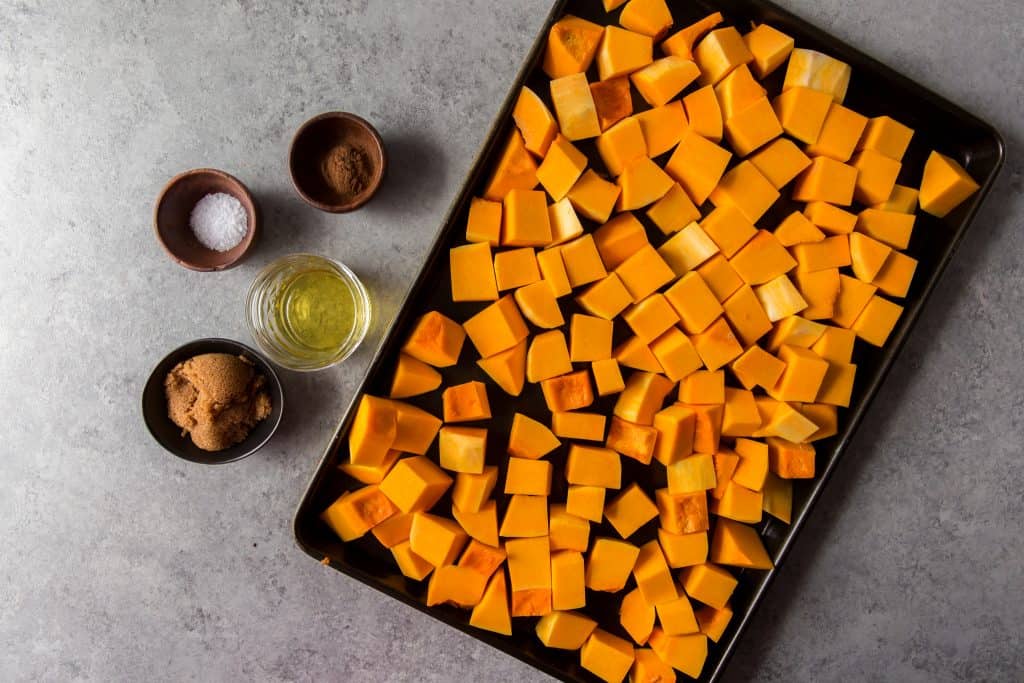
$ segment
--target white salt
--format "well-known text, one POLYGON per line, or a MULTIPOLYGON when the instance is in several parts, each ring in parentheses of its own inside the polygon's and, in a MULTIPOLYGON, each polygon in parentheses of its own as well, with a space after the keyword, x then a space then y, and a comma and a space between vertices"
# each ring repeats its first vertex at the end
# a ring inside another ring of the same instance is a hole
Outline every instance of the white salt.
POLYGON ((229 251, 240 243, 247 233, 247 214, 240 201, 231 195, 224 193, 210 193, 199 200, 190 214, 190 226, 197 240, 205 247, 219 252, 229 251))

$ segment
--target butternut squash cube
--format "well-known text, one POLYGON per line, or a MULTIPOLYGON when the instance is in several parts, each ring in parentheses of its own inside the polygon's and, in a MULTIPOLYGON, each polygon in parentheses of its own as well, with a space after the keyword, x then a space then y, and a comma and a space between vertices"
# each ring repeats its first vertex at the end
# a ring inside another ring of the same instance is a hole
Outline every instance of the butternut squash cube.
POLYGON ((811 347, 812 351, 831 363, 849 363, 852 358, 856 336, 855 331, 837 327, 827 326, 821 336, 811 347))
POLYGON ((489 179, 484 192, 484 198, 493 201, 502 201, 512 189, 531 190, 537 185, 537 163, 526 148, 522 137, 517 130, 512 130, 492 174, 489 179))
POLYGON ((534 249, 530 247, 502 251, 495 254, 493 270, 497 284, 497 289, 503 291, 517 288, 540 281, 540 274, 535 255, 534 249))
POLYGON ((551 611, 551 556, 548 536, 542 536, 537 538, 509 539, 505 543, 511 590, 511 616, 543 616, 551 611))
POLYGON ((647 147, 639 121, 634 117, 629 117, 616 123, 604 131, 596 140, 596 147, 609 173, 613 176, 618 176, 629 163, 647 154, 647 147))
POLYGON ((694 62, 677 56, 668 56, 656 60, 631 74, 630 79, 643 98, 653 107, 663 106, 699 77, 699 69, 694 62))
POLYGON ((653 44, 652 37, 614 26, 605 26, 605 33, 597 52, 598 73, 601 81, 629 74, 651 63, 653 58, 653 44))
POLYGON ((712 642, 719 642, 733 615, 732 609, 728 605, 720 609, 709 606, 703 606, 695 614, 701 630, 712 642))
POLYGON ((905 297, 910 287, 917 265, 917 260, 893 250, 872 282, 880 291, 894 297, 905 297))
POLYGON ((598 441, 604 441, 606 417, 600 413, 576 412, 553 412, 552 417, 552 431, 559 437, 571 439, 598 441))
POLYGON ((560 309, 551 288, 544 281, 537 281, 519 288, 514 293, 514 297, 523 315, 536 326, 542 328, 551 328, 560 327, 565 322, 560 309))
POLYGON ((805 319, 816 320, 831 318, 834 313, 835 303, 838 297, 841 283, 838 268, 833 268, 812 272, 803 272, 799 270, 793 274, 795 285, 809 306, 801 312, 805 319))
POLYGON ((525 382, 525 374, 527 350, 525 339, 511 348, 486 358, 476 360, 478 366, 485 371, 492 380, 504 391, 510 395, 517 396, 521 393, 525 382))
POLYGON ((756 345, 750 347, 737 359, 730 366, 734 374, 743 386, 749 390, 759 386, 766 389, 774 386, 785 369, 785 363, 763 349, 756 345))
POLYGON ((722 518, 730 519, 741 522, 756 523, 760 522, 762 517, 762 493, 750 490, 740 485, 733 480, 726 484, 721 496, 717 500, 713 498, 709 506, 710 511, 722 518))
POLYGON ((769 453, 767 445, 761 442, 750 439, 740 438, 735 441, 735 451, 740 459, 731 480, 752 491, 762 491, 769 467, 769 453))
POLYGON ((813 224, 825 232, 834 235, 851 233, 856 226, 857 216, 850 212, 824 202, 816 201, 807 204, 803 213, 813 224))
POLYGON ((546 154, 537 171, 538 180, 551 197, 556 201, 563 200, 587 166, 587 158, 564 135, 559 135, 550 145, 546 154))
POLYGON ((562 246, 561 253, 570 284, 574 288, 606 277, 607 273, 604 266, 592 235, 586 234, 562 246))
POLYGON ((833 362, 829 366, 818 393, 816 400, 821 403, 845 407, 849 406, 854 383, 857 366, 849 363, 833 362))
POLYGON ((895 184, 889 197, 886 201, 873 205, 871 208, 889 211, 895 211, 903 213, 914 213, 918 207, 919 190, 903 185, 895 184))
POLYGON ((717 370, 743 354, 743 349, 724 317, 720 317, 703 332, 690 337, 691 341, 704 365, 710 370, 717 370))
POLYGON ((533 154, 539 157, 545 156, 551 143, 558 132, 558 127, 554 118, 539 96, 527 86, 523 86, 518 97, 513 109, 512 116, 523 138, 526 149, 533 154))
POLYGON ((662 631, 668 636, 696 633, 700 630, 690 602, 686 596, 682 595, 671 601, 657 605, 657 615, 662 631))
MULTIPOLYGON (((666 372, 653 352, 653 347, 649 347, 641 340, 634 335, 613 350, 613 356, 620 365, 630 368, 650 372, 666 372)), ((670 329, 663 337, 674 331, 670 329)))
POLYGON ((393 401, 364 394, 361 398, 349 432, 348 441, 351 464, 375 466, 381 465, 387 458, 398 431, 396 408, 393 401))
POLYGON ((395 464, 401 455, 400 451, 392 449, 388 453, 385 458, 380 464, 374 465, 364 465, 354 464, 350 462, 344 462, 339 465, 340 469, 349 476, 364 484, 379 484, 395 464))
POLYGON ((680 321, 683 328, 688 334, 695 334, 703 331, 722 314, 723 308, 701 276, 695 272, 689 272, 672 285, 664 294, 664 299, 668 302, 680 321))
POLYGON ((574 362, 582 362, 606 359, 611 357, 613 325, 612 321, 588 315, 574 314, 570 323, 570 359, 574 362))
POLYGON ((632 303, 632 298, 620 279, 615 273, 610 273, 604 278, 594 283, 579 295, 576 299, 581 308, 590 314, 608 320, 612 320, 632 303))
POLYGON ((565 469, 566 479, 569 484, 584 486, 598 486, 604 488, 619 488, 621 484, 621 462, 618 453, 610 449, 593 446, 585 446, 573 443, 570 447, 565 469))
POLYGON ((709 523, 706 493, 702 490, 688 493, 672 493, 669 488, 656 489, 656 496, 661 528, 673 534, 689 534, 707 531, 709 523))
POLYGON ((491 500, 485 503, 476 511, 462 511, 456 506, 452 505, 452 516, 471 538, 483 544, 495 547, 499 544, 497 513, 497 507, 495 501, 491 500))
POLYGON ((723 371, 702 371, 698 370, 688 376, 680 383, 679 396, 680 402, 690 404, 720 404, 725 402, 725 377, 723 371))
MULTIPOLYGON (((734 452, 727 450, 719 450, 712 455, 716 479, 716 486, 708 493, 714 500, 719 500, 724 494, 725 488, 731 480, 733 475, 739 464, 739 456, 734 452)), ((755 397, 755 409, 757 409, 757 403, 758 397, 755 397)))
POLYGON ((724 134, 738 156, 746 156, 760 147, 781 135, 783 130, 775 112, 767 98, 762 97, 752 102, 729 118, 725 118, 724 134))
POLYGON ((470 242, 482 242, 487 243, 494 247, 499 245, 502 219, 502 202, 475 197, 471 201, 467 219, 466 240, 470 242))
POLYGON ((832 96, 828 93, 802 86, 795 85, 784 91, 773 100, 773 107, 784 130, 787 134, 807 144, 816 143, 833 100, 832 96))
POLYGON ((707 654, 707 638, 702 634, 696 634, 673 636, 666 635, 661 628, 656 628, 652 634, 649 643, 660 658, 674 668, 693 678, 698 678, 705 662, 707 654))
MULTIPOLYGON (((574 551, 562 551, 553 553, 551 562, 552 566, 552 609, 557 610, 563 610, 576 609, 585 607, 586 601, 584 580, 585 574, 585 566, 582 552, 574 551)), ((565 640, 559 639, 559 642, 576 642, 565 640)))
POLYGON ((779 138, 766 145, 760 150, 752 155, 749 160, 754 166, 776 189, 780 189, 791 181, 812 164, 810 159, 791 141, 784 138, 779 138))
POLYGON ((599 396, 605 396, 621 392, 624 388, 624 381, 622 377, 618 362, 615 358, 610 358, 592 362, 591 367, 591 371, 593 375, 596 389, 599 396))
POLYGON ((436 568, 446 565, 453 564, 468 540, 468 536, 456 522, 424 512, 416 512, 413 517, 410 533, 410 547, 413 552, 436 568))
POLYGON ((711 454, 718 451, 721 433, 721 428, 724 411, 723 404, 690 404, 686 406, 695 412, 694 444, 694 452, 711 454))
POLYGON ((725 174, 709 197, 716 207, 730 206, 735 208, 751 223, 757 222, 779 197, 779 193, 771 183, 749 161, 743 161, 725 174))
POLYGON ((904 249, 908 247, 915 220, 915 215, 875 209, 865 209, 858 214, 856 226, 856 230, 884 243, 896 249, 904 249))
POLYGON ((761 426, 761 420, 754 396, 751 391, 726 387, 725 392, 725 398, 721 430, 723 436, 733 437, 750 435, 761 426))
POLYGON ((716 254, 696 269, 720 303, 724 301, 742 285, 743 281, 722 254, 716 254))
POLYGON ((619 613, 620 624, 629 636, 638 644, 642 645, 646 643, 654 627, 656 616, 655 607, 647 603, 637 587, 623 596, 620 604, 619 613))
POLYGON ((723 80, 713 87, 718 100, 722 118, 727 120, 759 99, 765 97, 766 91, 753 77, 747 65, 741 65, 728 74, 723 80))
POLYGON ((777 226, 773 234, 783 246, 790 247, 798 244, 819 242, 825 238, 825 234, 801 212, 795 210, 777 226))
POLYGON ((937 217, 942 218, 976 192, 980 186, 961 165, 951 158, 933 151, 926 160, 919 196, 921 210, 937 217))
MULTIPOLYGON (((692 566, 706 562, 708 553, 708 546, 707 531, 681 534, 675 534, 663 528, 658 531, 659 541, 670 567, 677 568, 692 566)), ((705 506, 706 512, 706 496, 704 496, 705 506)))
POLYGON ((689 125, 689 130, 709 141, 717 143, 721 140, 723 132, 723 116, 713 86, 707 85, 685 96, 683 102, 689 125))
MULTIPOLYGON (((601 132, 601 128, 590 88, 585 73, 575 73, 554 79, 550 82, 550 91, 561 134, 570 141, 574 141, 598 136, 601 132)), ((565 173, 558 175, 561 179, 557 186, 561 189, 567 183, 565 173)), ((553 195, 556 200, 562 197, 553 195)), ((540 169, 538 169, 538 177, 540 180, 540 169)), ((566 192, 570 188, 565 187, 566 192)))
POLYGON ((637 484, 633 483, 608 504, 605 509, 605 517, 612 526, 620 535, 624 539, 628 538, 648 522, 658 516, 658 510, 654 503, 644 493, 637 484))
POLYGON ((792 481, 778 477, 770 471, 766 479, 763 494, 763 507, 764 511, 779 520, 789 524, 792 517, 792 481))
POLYGON ((711 31, 698 43, 693 51, 695 60, 700 68, 701 74, 700 83, 704 85, 717 83, 736 67, 753 62, 753 56, 747 48, 739 32, 732 26, 711 31))
POLYGON ((425 363, 405 353, 400 353, 393 378, 389 398, 405 398, 418 395, 432 391, 440 386, 442 379, 440 373, 425 363))
POLYGON ((663 197, 650 206, 646 212, 647 217, 666 235, 676 232, 700 218, 700 210, 695 206, 686 193, 678 183, 673 182, 673 184, 663 197))
POLYGON ((511 348, 525 339, 529 332, 512 295, 506 295, 472 317, 463 324, 463 328, 476 348, 481 357, 486 358, 511 348))
POLYGON ((858 170, 854 167, 827 157, 815 157, 809 167, 796 180, 793 190, 792 198, 797 201, 809 202, 814 201, 821 201, 844 206, 850 205, 853 199, 858 170))
POLYGON ((710 555, 711 561, 720 564, 757 569, 770 569, 774 566, 757 533, 752 527, 727 519, 722 519, 717 523, 712 540, 710 555))
POLYGON ((545 246, 551 242, 552 236, 546 198, 543 191, 512 189, 504 196, 503 211, 502 244, 506 246, 545 246))
POLYGON ((661 48, 665 54, 681 56, 691 60, 693 56, 692 50, 694 46, 702 37, 716 26, 722 23, 723 17, 720 12, 713 12, 694 23, 683 28, 661 43, 661 48))
POLYGON ((623 9, 619 20, 621 25, 629 30, 649 36, 658 41, 666 33, 673 23, 672 16, 664 0, 630 0, 623 9))
POLYGON ((644 207, 663 197, 674 184, 673 179, 669 176, 656 164, 644 155, 635 159, 628 164, 616 180, 621 189, 616 206, 618 211, 628 211, 644 207))
MULTIPOLYGON (((590 523, 585 519, 568 512, 566 505, 551 504, 549 514, 550 543, 552 550, 571 550, 585 553, 589 545, 590 523)), ((580 567, 580 585, 582 588, 582 561, 580 567)))
MULTIPOLYGON (((500 526, 499 535, 503 537, 528 538, 544 537, 547 541, 548 531, 548 506, 547 497, 543 495, 532 495, 516 494, 508 497, 508 503, 500 526)), ((547 462, 545 461, 530 461, 534 462, 547 462)))
POLYGON ((815 450, 812 445, 803 443, 794 443, 783 438, 773 437, 768 437, 766 441, 769 449, 770 469, 773 474, 784 479, 809 479, 814 477, 815 471, 815 450))
POLYGON ((857 145, 857 150, 873 150, 897 161, 901 160, 914 134, 913 130, 888 116, 879 116, 870 119, 857 145))
POLYGON ((589 407, 593 402, 593 393, 586 369, 541 381, 542 392, 547 406, 550 411, 569 411, 589 407))
POLYGON ((617 267, 615 271, 632 297, 634 302, 639 302, 675 278, 675 273, 654 247, 648 244, 642 247, 617 267))
MULTIPOLYGON (((696 417, 694 412, 685 406, 674 404, 655 413, 653 419, 653 427, 659 433, 655 443, 653 457, 664 465, 668 466, 689 455, 693 452, 693 436, 696 417)), ((666 525, 663 518, 662 526, 666 525)))
POLYGON ((893 250, 889 246, 860 233, 854 233, 849 236, 852 266, 854 273, 857 278, 866 282, 872 282, 893 250))
POLYGON ((540 382, 545 380, 572 372, 572 366, 563 331, 558 330, 553 330, 536 335, 531 342, 527 353, 526 372, 526 379, 532 383, 540 382))
POLYGON ((667 104, 637 113, 633 116, 640 124, 647 148, 647 156, 653 159, 665 153, 678 143, 686 131, 687 125, 686 115, 681 101, 677 100, 667 104))
POLYGON ((427 607, 445 603, 449 603, 464 608, 471 608, 480 602, 487 584, 487 577, 470 568, 453 565, 447 565, 437 568, 430 578, 426 600, 427 607))
POLYGON ((428 562, 414 553, 409 542, 405 541, 394 546, 390 549, 395 560, 402 574, 408 578, 419 581, 425 578, 433 571, 434 567, 428 562))
POLYGON ((636 372, 630 376, 623 391, 619 396, 613 410, 614 415, 624 420, 643 425, 652 425, 655 413, 660 409, 665 398, 673 386, 673 382, 661 375, 649 372, 636 372))
POLYGON ((768 394, 779 401, 813 402, 828 369, 828 362, 822 359, 809 349, 783 344, 779 351, 780 359, 786 363, 786 368, 773 388, 768 389, 768 394))
POLYGON ((814 157, 821 156, 829 157, 837 161, 845 163, 850 159, 868 122, 868 118, 835 102, 832 102, 816 141, 805 148, 806 153, 814 157))
POLYGON ((379 489, 403 513, 419 512, 430 509, 443 495, 452 483, 452 479, 430 460, 422 455, 399 460, 379 485, 379 489))
POLYGON ((710 562, 690 567, 682 572, 680 579, 686 593, 690 597, 710 606, 721 609, 725 607, 738 582, 729 571, 710 562))
POLYGON ((877 287, 851 277, 840 274, 841 283, 839 296, 837 300, 832 320, 841 327, 852 328, 855 322, 868 303, 874 297, 877 287))
MULTIPOLYGON (((798 442, 805 441, 819 429, 816 424, 812 422, 785 402, 775 401, 774 408, 768 420, 762 420, 766 425, 763 436, 777 436, 789 441, 798 442)), ((772 401, 767 397, 758 397, 758 406, 761 411, 761 400, 772 401)), ((761 432, 754 435, 761 436, 761 432)))
POLYGON ((570 514, 594 522, 600 522, 603 517, 606 491, 604 487, 584 485, 569 485, 567 494, 566 511, 570 514))
POLYGON ((716 478, 713 461, 711 455, 707 453, 697 453, 677 461, 666 468, 669 493, 676 495, 703 491, 716 487, 716 478))
POLYGON ((732 155, 729 151, 719 146, 692 130, 688 130, 683 135, 665 166, 666 173, 679 183, 686 192, 695 205, 699 206, 706 201, 721 179, 732 155))
POLYGON ((566 611, 554 611, 542 617, 538 622, 535 629, 539 639, 546 647, 569 650, 577 650, 581 648, 596 628, 597 622, 583 615, 566 611))
POLYGON ((486 385, 477 381, 473 381, 452 386, 445 390, 442 395, 444 410, 444 422, 460 422, 491 418, 491 413, 486 391, 486 385))
POLYGON ((770 351, 777 352, 783 344, 808 349, 824 334, 828 326, 823 324, 807 320, 799 316, 794 315, 785 318, 777 322, 765 346, 770 351))
POLYGON ((461 473, 457 474, 452 494, 453 505, 464 512, 479 512, 490 496, 496 484, 498 471, 496 466, 485 466, 480 474, 461 473))
POLYGON ((473 608, 469 622, 473 626, 505 635, 511 635, 511 620, 509 612, 506 580, 504 571, 499 571, 492 576, 488 583, 481 600, 473 608))
POLYGON ((542 278, 552 291, 556 299, 571 293, 571 287, 562 257, 560 248, 550 248, 536 254, 537 261, 542 278))
POLYGON ((745 284, 723 303, 724 313, 736 335, 742 344, 744 348, 752 345, 771 330, 772 322, 755 291, 745 284))
POLYGON ((845 98, 852 70, 849 65, 820 52, 806 49, 796 48, 791 52, 782 89, 784 92, 791 88, 801 86, 828 93, 836 103, 842 103, 845 98))
POLYGON ((570 191, 568 196, 573 206, 578 213, 591 220, 600 223, 606 222, 611 214, 620 191, 618 186, 598 176, 592 169, 587 169, 570 191))
POLYGON ((634 652, 634 664, 629 674, 631 683, 657 683, 674 680, 676 674, 670 665, 661 660, 659 656, 652 650, 648 648, 637 648, 634 652))
POLYGON ((858 337, 875 346, 882 347, 897 324, 904 307, 877 296, 873 296, 868 302, 851 327, 858 337))
POLYGON ((731 204, 726 204, 715 209, 704 218, 700 224, 705 233, 712 239, 727 258, 731 257, 756 234, 756 229, 739 208, 731 204))
POLYGON ((417 320, 409 337, 402 348, 402 352, 434 367, 449 367, 457 363, 466 334, 462 326, 436 311, 430 311, 417 320))
POLYGON ((768 319, 773 323, 795 315, 808 307, 807 303, 788 277, 783 274, 766 283, 756 287, 754 291, 768 319))
POLYGON ((798 273, 811 273, 824 270, 831 270, 850 265, 851 259, 849 248, 849 239, 847 235, 835 235, 819 242, 795 245, 791 250, 798 263, 798 273))
POLYGON ((718 252, 718 247, 704 231, 697 222, 690 224, 667 240, 658 248, 657 252, 668 265, 676 276, 682 276, 706 261, 718 252))
POLYGON ((866 149, 855 154, 849 164, 858 169, 858 173, 855 186, 855 200, 870 206, 885 201, 891 194, 902 164, 874 150, 866 149))
POLYGON ((818 403, 804 404, 799 408, 800 413, 811 422, 818 426, 818 430, 805 439, 808 443, 833 436, 838 433, 838 413, 836 405, 828 405, 820 401, 818 403))
POLYGON ((572 15, 567 15, 553 24, 549 32, 542 67, 547 76, 553 79, 587 71, 596 53, 604 33, 602 26, 572 15))
POLYGON ((548 496, 550 493, 552 473, 552 464, 545 460, 536 460, 510 457, 508 461, 504 490, 505 494, 522 494, 532 496, 548 496))
MULTIPOLYGON (((763 284, 775 278, 788 272, 798 265, 786 249, 772 233, 760 229, 757 234, 730 260, 730 264, 745 282, 750 285, 756 285, 763 284)), ((798 248, 813 245, 798 245, 798 248)))
POLYGON ((787 59, 794 48, 795 42, 793 38, 766 24, 760 24, 743 36, 744 43, 753 56, 752 67, 758 78, 763 79, 781 66, 787 59))
POLYGON ((450 268, 452 272, 452 301, 494 301, 498 299, 498 289, 495 285, 495 267, 490 258, 490 245, 484 242, 455 247, 449 251, 450 268))
POLYGON ((642 341, 649 343, 656 339, 666 330, 679 321, 677 314, 664 295, 655 292, 627 309, 623 314, 623 319, 642 341))
POLYGON ((580 661, 582 667, 607 683, 617 683, 624 679, 632 667, 634 658, 632 645, 627 641, 598 628, 594 632, 582 647, 580 661))
POLYGON ((371 530, 374 536, 384 547, 389 549, 408 540, 411 528, 412 514, 397 513, 374 526, 371 530))
POLYGON ((559 439, 542 423, 520 413, 514 413, 507 452, 514 457, 537 459, 543 457, 562 444, 559 439))
POLYGON ((587 559, 585 574, 586 587, 594 591, 617 592, 624 587, 632 571, 639 554, 639 548, 627 542, 599 536, 594 542, 587 559))
POLYGON ((456 472, 474 474, 482 474, 484 470, 484 461, 486 449, 487 430, 480 428, 458 427, 445 426, 441 428, 439 438, 440 463, 443 468, 456 472))
POLYGON ((602 131, 608 131, 613 125, 631 115, 633 111, 632 97, 628 76, 594 82, 589 85, 600 125, 602 131))
POLYGON ((641 248, 649 243, 643 225, 629 212, 625 212, 616 216, 593 232, 594 241, 605 267, 610 270, 614 269, 641 248))
POLYGON ((395 515, 398 511, 394 504, 380 491, 377 485, 370 485, 342 495, 321 514, 323 521, 345 542, 357 539, 382 522, 395 515))

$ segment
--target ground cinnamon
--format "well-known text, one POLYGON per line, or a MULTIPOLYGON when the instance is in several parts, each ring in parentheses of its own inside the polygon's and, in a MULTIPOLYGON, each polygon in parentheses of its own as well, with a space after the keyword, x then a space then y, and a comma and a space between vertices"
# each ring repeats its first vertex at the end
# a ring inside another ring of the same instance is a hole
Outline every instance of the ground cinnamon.
POLYGON ((324 180, 331 189, 343 197, 354 197, 364 190, 369 184, 371 179, 371 169, 369 161, 364 151, 356 147, 345 144, 340 144, 329 151, 322 162, 321 169, 324 180))

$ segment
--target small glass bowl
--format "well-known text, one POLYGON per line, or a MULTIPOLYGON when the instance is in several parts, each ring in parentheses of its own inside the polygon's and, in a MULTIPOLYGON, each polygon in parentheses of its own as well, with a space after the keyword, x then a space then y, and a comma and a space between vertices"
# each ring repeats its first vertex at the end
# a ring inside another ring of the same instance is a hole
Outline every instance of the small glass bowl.
POLYGON ((246 297, 246 321, 250 332, 259 347, 271 360, 285 368, 300 371, 314 371, 337 364, 349 357, 363 340, 368 330, 372 313, 371 303, 365 287, 349 268, 337 261, 311 254, 292 254, 277 259, 262 269, 253 280, 246 297), (335 349, 318 349, 302 346, 289 337, 274 311, 279 297, 287 286, 296 276, 313 271, 329 271, 339 276, 352 298, 353 323, 348 337, 335 349))

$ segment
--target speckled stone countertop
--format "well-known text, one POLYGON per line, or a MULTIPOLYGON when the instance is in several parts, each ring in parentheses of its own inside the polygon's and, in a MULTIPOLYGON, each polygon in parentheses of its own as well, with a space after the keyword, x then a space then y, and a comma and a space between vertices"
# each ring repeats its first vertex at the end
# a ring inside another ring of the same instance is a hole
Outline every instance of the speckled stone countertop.
MULTIPOLYGON (((545 679, 529 667, 311 560, 293 545, 290 517, 333 427, 413 276, 548 9, 548 1, 433 0, 428 3, 245 0, 168 2, 0 0, 0 416, 0 680, 225 680, 496 681, 545 679), (154 445, 139 418, 139 392, 152 365, 170 349, 193 338, 224 335, 248 342, 242 315, 243 292, 259 267, 278 254, 304 250, 340 257, 367 282, 378 310, 367 344, 343 367, 316 374, 283 373, 291 408, 277 437, 260 454, 234 465, 207 469, 176 460, 154 445), (266 230, 252 256, 238 269, 219 274, 190 273, 167 260, 152 236, 151 206, 164 181, 183 169, 208 165, 239 174, 264 204, 266 230), (359 113, 378 124, 392 156, 391 176, 378 199, 357 214, 329 217, 302 204, 289 185, 285 155, 292 130, 314 113, 335 107, 359 113)), ((1024 445, 1024 205, 1020 163, 1024 135, 1024 4, 1018 0, 782 0, 788 7, 989 120, 1006 136, 1009 158, 997 184, 944 279, 734 660, 729 681, 1024 680, 1020 622, 1024 621, 1024 445)))

